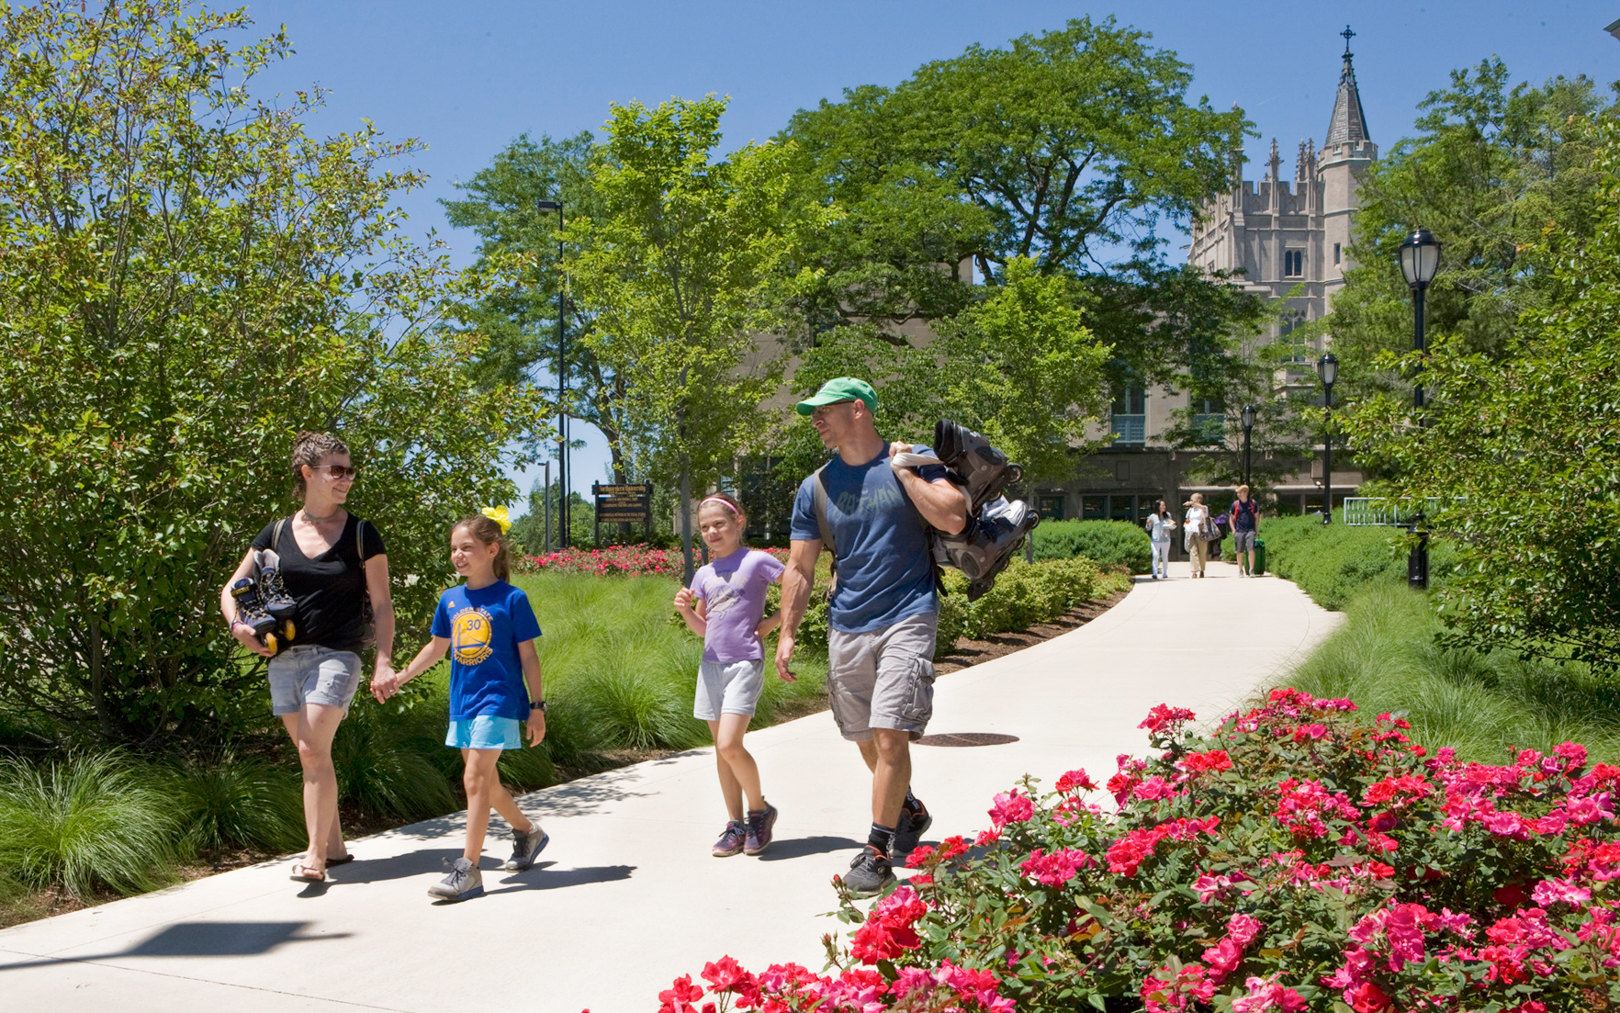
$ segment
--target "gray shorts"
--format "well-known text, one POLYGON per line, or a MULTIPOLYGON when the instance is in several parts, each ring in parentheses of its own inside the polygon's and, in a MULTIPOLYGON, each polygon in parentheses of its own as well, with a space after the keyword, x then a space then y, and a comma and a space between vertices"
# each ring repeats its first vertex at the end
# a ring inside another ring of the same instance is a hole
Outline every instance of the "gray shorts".
POLYGON ((1240 552, 1254 551, 1255 541, 1257 531, 1235 531, 1234 536, 1234 552, 1240 552))
POLYGON ((299 712, 307 704, 325 705, 347 710, 358 687, 361 671, 361 659, 356 653, 335 650, 317 645, 295 645, 281 651, 269 660, 269 682, 273 714, 281 715, 299 712))
POLYGON ((871 741, 873 728, 906 731, 913 740, 921 737, 932 714, 933 659, 938 620, 937 611, 902 619, 888 627, 863 633, 847 633, 829 629, 829 673, 827 686, 830 708, 842 736, 853 741, 871 741))
POLYGON ((701 661, 696 686, 694 702, 694 717, 703 721, 717 721, 721 714, 753 715, 763 688, 764 661, 759 659, 728 662, 701 661))

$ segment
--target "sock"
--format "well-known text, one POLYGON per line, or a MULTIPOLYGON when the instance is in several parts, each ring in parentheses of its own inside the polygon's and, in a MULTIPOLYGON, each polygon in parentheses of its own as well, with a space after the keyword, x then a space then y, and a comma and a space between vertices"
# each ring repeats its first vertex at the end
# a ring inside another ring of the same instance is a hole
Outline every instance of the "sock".
POLYGON ((892 852, 892 845, 895 829, 891 827, 885 827, 873 822, 870 829, 868 843, 878 849, 886 856, 892 852))

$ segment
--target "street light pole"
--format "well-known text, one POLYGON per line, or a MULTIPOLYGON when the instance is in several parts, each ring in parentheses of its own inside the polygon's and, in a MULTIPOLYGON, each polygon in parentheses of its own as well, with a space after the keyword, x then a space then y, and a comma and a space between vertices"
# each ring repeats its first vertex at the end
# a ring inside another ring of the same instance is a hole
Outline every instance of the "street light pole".
POLYGON ((1253 405, 1247 405, 1241 410, 1240 417, 1243 430, 1243 484, 1248 486, 1251 482, 1251 435, 1257 414, 1257 408, 1253 405))
POLYGON ((1319 360, 1317 366, 1318 372, 1324 387, 1324 402, 1326 414, 1326 424, 1324 438, 1324 499, 1323 524, 1327 525, 1332 523, 1332 424, 1331 420, 1332 398, 1332 388, 1337 379, 1338 361, 1331 352, 1326 352, 1319 360))
MULTIPOLYGON (((1418 356, 1417 371, 1414 386, 1414 413, 1419 428, 1428 426, 1424 412, 1424 393, 1421 380, 1425 350, 1424 313, 1425 292, 1438 270, 1442 246, 1426 228, 1415 228, 1399 248, 1399 261, 1402 273, 1413 295, 1414 317, 1413 347, 1418 356)), ((1421 530, 1422 512, 1418 509, 1409 530, 1417 535, 1417 541, 1409 554, 1408 573, 1409 585, 1424 590, 1428 589, 1428 531, 1421 530)))
POLYGON ((566 408, 567 380, 565 333, 565 288, 562 275, 564 213, 561 201, 541 200, 535 205, 542 211, 556 211, 558 219, 557 288, 557 366, 559 409, 558 442, 559 446, 558 479, 560 494, 557 527, 559 548, 566 549, 571 545, 569 489, 567 464, 568 448, 568 416, 566 408))

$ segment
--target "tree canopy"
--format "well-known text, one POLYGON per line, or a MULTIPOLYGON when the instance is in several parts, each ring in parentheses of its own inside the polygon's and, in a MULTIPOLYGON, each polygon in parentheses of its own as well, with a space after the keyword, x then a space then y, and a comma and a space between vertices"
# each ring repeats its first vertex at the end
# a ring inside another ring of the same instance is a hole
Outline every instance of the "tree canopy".
POLYGON ((401 587, 396 600, 407 630, 426 625, 444 563, 446 522, 484 503, 506 501, 509 440, 542 426, 530 397, 502 386, 474 387, 463 366, 481 353, 480 339, 438 327, 443 295, 461 285, 438 250, 405 240, 394 197, 423 181, 417 173, 386 168, 415 149, 369 128, 328 138, 307 137, 301 124, 320 100, 310 92, 275 110, 249 97, 254 74, 290 50, 282 33, 235 46, 250 26, 244 13, 219 14, 175 1, 0 8, 0 276, 1 420, 10 445, 0 465, 7 537, 0 563, 0 706, 105 738, 148 743, 173 735, 220 736, 247 706, 260 707, 258 672, 233 660, 235 645, 216 613, 217 593, 261 526, 291 509, 289 445, 298 428, 339 431, 363 472, 352 500, 385 536, 394 572, 426 578, 401 587))

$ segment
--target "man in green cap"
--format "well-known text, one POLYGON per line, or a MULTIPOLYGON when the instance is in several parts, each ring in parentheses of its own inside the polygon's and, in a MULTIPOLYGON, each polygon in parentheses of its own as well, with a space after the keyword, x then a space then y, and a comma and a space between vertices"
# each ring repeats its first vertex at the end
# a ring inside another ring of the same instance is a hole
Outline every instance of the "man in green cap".
POLYGON ((783 580, 782 623, 776 660, 779 675, 789 680, 795 637, 813 584, 816 560, 824 546, 834 552, 836 580, 829 606, 829 703, 842 736, 856 743, 873 776, 872 823, 867 843, 842 880, 853 895, 872 895, 895 881, 892 863, 903 860, 932 821, 925 807, 911 793, 910 740, 921 737, 932 711, 933 656, 939 608, 931 549, 925 524, 950 534, 966 527, 968 502, 942 465, 893 468, 889 460, 902 451, 934 456, 929 448, 885 441, 874 425, 878 399, 871 385, 860 379, 840 376, 797 405, 798 414, 809 417, 826 447, 837 452, 828 464, 800 485, 792 514, 790 558, 783 580), (817 511, 818 483, 825 492, 823 509, 817 511))

